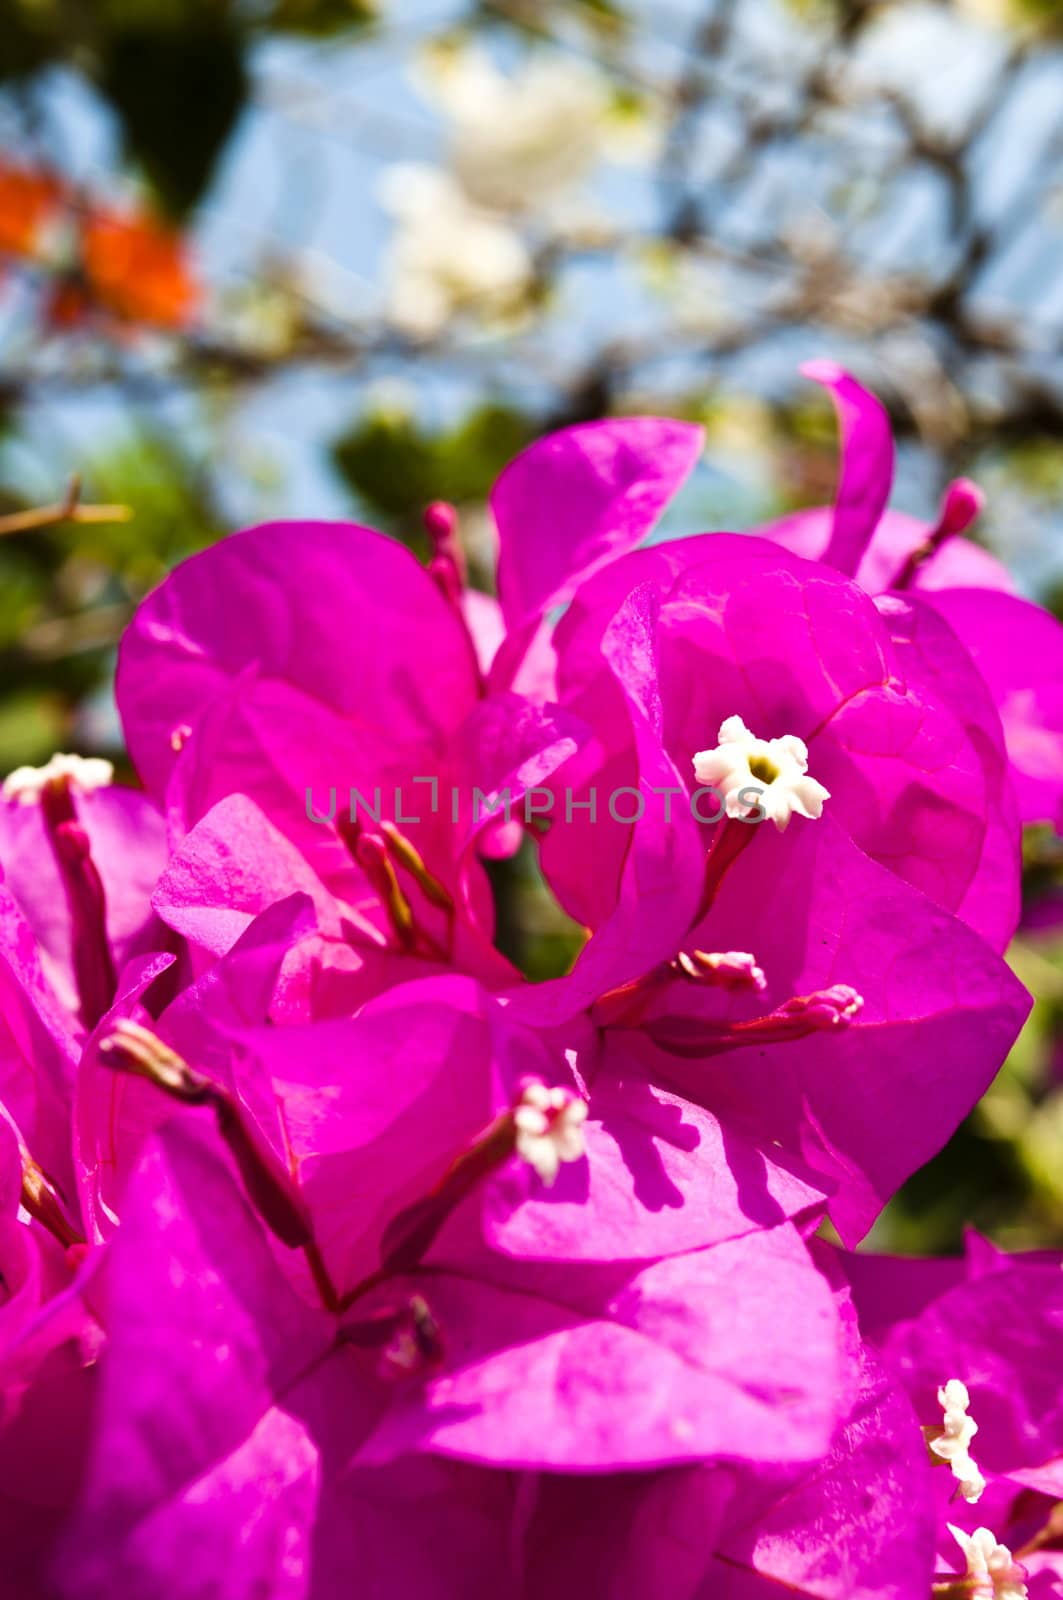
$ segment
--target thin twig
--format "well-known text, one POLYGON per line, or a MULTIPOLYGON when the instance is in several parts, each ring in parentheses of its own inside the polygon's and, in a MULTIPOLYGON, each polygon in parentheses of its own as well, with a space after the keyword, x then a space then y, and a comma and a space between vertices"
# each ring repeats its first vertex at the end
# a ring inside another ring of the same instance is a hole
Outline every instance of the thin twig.
POLYGON ((92 523, 127 522, 134 515, 132 507, 122 504, 79 504, 81 484, 79 475, 74 475, 70 480, 65 496, 61 502, 0 516, 0 536, 36 530, 67 522, 92 523))

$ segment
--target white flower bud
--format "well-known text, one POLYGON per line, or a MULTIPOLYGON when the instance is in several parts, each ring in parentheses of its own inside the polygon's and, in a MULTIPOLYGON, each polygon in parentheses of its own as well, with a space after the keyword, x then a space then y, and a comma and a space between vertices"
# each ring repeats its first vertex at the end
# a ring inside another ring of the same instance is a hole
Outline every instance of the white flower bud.
POLYGON ((972 1504, 979 1500, 986 1486, 985 1479, 970 1455, 969 1446, 978 1430, 978 1424, 967 1414, 970 1402, 968 1390, 960 1379, 950 1379, 938 1392, 938 1400, 944 1412, 944 1432, 937 1438, 930 1441, 930 1449, 949 1464, 965 1500, 972 1504))
POLYGON ((967 1579, 971 1586, 971 1594, 978 1600, 1027 1600, 1026 1571, 1021 1565, 1015 1562, 1008 1547, 997 1542, 995 1535, 983 1526, 969 1534, 949 1523, 949 1529, 963 1552, 967 1563, 967 1579))

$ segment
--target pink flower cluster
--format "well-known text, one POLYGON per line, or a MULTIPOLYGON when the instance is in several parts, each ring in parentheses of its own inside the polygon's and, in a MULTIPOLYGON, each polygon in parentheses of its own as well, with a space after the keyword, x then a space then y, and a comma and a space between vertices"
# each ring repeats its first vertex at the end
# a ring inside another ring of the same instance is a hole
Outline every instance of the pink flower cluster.
POLYGON ((450 508, 430 507, 431 564, 365 527, 312 523, 258 526, 191 558, 141 606, 122 644, 116 692, 143 792, 113 785, 106 764, 69 757, 10 775, 0 810, 0 1594, 7 1600, 488 1600, 771 1600, 911 1600, 1063 1594, 1063 1272, 1058 1259, 1004 1256, 972 1237, 967 1261, 896 1261, 854 1252, 887 1199, 950 1135, 995 1075, 1030 1004, 1001 956, 1017 922, 1021 820, 1063 820, 1063 634, 963 532, 980 503, 971 484, 953 484, 934 528, 887 510, 893 450, 883 409, 847 375, 819 364, 839 409, 844 451, 836 504, 745 535, 713 534, 639 547, 701 450, 697 428, 657 418, 602 422, 542 439, 509 466, 491 497, 499 539, 498 602, 468 589, 450 508), (728 815, 708 828, 683 804, 624 823, 576 808, 533 840, 549 887, 588 938, 568 975, 531 985, 497 950, 486 861, 522 844, 522 822, 440 810, 407 830, 391 816, 311 822, 304 795, 340 783, 387 796, 425 773, 454 793, 721 790, 728 815), (774 826, 742 825, 750 782, 774 826))

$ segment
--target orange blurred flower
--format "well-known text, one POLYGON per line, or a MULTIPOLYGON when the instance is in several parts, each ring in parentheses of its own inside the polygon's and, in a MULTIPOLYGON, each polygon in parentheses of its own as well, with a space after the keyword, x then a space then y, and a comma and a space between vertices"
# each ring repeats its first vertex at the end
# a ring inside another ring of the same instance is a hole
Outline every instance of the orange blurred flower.
POLYGON ((0 252, 23 256, 35 255, 42 230, 58 208, 63 192, 61 183, 50 174, 16 166, 0 160, 0 252))
POLYGON ((193 316, 199 299, 199 287, 190 266, 186 247, 180 235, 147 218, 99 211, 89 212, 81 224, 81 257, 85 279, 96 302, 121 318, 139 324, 171 329, 185 328, 193 316))

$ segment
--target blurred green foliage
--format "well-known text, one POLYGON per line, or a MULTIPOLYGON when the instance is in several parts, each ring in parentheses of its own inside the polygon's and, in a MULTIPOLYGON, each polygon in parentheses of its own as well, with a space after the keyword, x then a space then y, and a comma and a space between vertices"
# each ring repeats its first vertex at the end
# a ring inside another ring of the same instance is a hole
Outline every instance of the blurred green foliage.
POLYGON ((85 469, 86 498, 131 506, 134 514, 128 522, 68 526, 56 535, 68 558, 94 562, 115 578, 125 593, 137 598, 155 585, 176 562, 219 537, 224 530, 207 480, 169 438, 158 431, 143 431, 107 453, 89 460, 85 469))
POLYGON ((377 14, 376 7, 367 0, 275 0, 272 4, 262 8, 262 21, 275 29, 319 37, 326 36, 372 22, 377 14))
POLYGON ((339 471, 362 502, 404 539, 420 547, 421 514, 429 502, 440 499, 459 504, 485 501, 491 485, 506 463, 533 438, 536 429, 524 413, 494 401, 477 406, 453 428, 430 432, 405 412, 371 411, 333 444, 333 456, 339 471))
POLYGON ((1013 0, 1014 9, 1018 17, 1032 20, 1051 32, 1056 33, 1063 29, 1063 3, 1059 0, 1013 0))
MULTIPOLYGON (((85 739, 78 730, 84 704, 110 684, 117 642, 134 605, 177 561, 220 536, 224 529, 204 484, 198 481, 188 462, 167 438, 145 430, 85 463, 82 500, 130 507, 133 513, 129 521, 66 523, 0 538, 0 680, 8 687, 0 699, 0 769, 46 760, 53 751, 74 742, 116 753, 117 736, 85 739)), ((0 510, 12 510, 26 501, 0 496, 0 510)), ((63 485, 54 485, 57 499, 63 485)))

